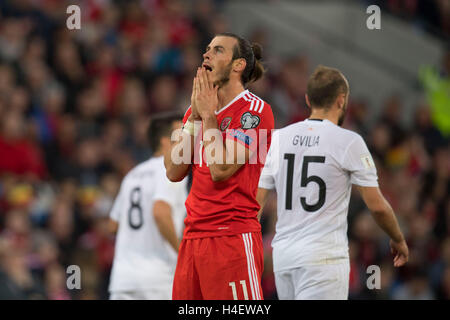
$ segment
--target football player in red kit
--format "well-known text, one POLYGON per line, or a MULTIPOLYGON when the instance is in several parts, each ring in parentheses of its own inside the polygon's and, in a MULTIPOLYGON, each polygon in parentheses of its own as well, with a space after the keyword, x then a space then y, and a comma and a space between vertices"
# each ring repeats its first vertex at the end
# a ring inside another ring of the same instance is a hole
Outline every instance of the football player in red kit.
POLYGON ((185 220, 185 230, 179 253, 172 294, 173 299, 220 299, 225 300, 250 299, 255 300, 262 299, 261 276, 263 269, 263 250, 260 224, 256 216, 260 208, 256 198, 257 187, 267 151, 270 145, 274 121, 271 106, 245 88, 248 84, 259 79, 265 71, 261 63, 261 47, 233 34, 225 33, 214 37, 203 55, 203 63, 194 80, 191 104, 184 117, 182 139, 172 144, 172 156, 165 159, 166 173, 171 181, 181 181, 192 167, 193 178, 191 190, 186 202, 187 216, 185 220), (189 161, 175 161, 174 156, 179 154, 180 143, 183 156, 188 155, 189 161))

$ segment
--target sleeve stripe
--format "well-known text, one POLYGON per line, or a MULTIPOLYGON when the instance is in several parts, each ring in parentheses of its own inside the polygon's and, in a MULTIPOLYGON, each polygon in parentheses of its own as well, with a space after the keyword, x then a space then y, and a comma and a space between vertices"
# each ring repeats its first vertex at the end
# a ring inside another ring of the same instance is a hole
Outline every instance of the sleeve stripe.
POLYGON ((261 105, 260 110, 259 108, 258 113, 261 113, 263 109, 265 104, 264 101, 257 96, 250 92, 249 93, 250 95, 256 99, 258 99, 260 101, 261 105))
POLYGON ((262 112, 264 105, 265 104, 264 101, 255 95, 249 92, 247 94, 243 96, 244 100, 248 102, 250 102, 250 106, 249 110, 252 111, 254 111, 260 113, 262 112))
POLYGON ((261 106, 258 112, 261 113, 262 113, 262 111, 264 107, 264 103, 262 100, 261 106))
POLYGON ((260 100, 254 100, 256 101, 256 105, 254 111, 257 111, 260 103, 260 100))

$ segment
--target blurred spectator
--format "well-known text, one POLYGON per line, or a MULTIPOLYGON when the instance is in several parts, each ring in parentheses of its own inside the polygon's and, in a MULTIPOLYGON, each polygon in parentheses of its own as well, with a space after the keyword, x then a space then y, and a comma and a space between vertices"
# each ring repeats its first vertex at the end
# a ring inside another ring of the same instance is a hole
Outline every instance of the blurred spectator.
POLYGON ((49 300, 70 300, 71 298, 68 292, 66 282, 66 274, 64 269, 59 265, 52 265, 46 269, 45 280, 45 287, 49 300))
POLYGON ((383 113, 380 118, 379 122, 388 127, 390 131, 389 135, 391 138, 390 145, 391 147, 396 146, 402 142, 405 138, 405 134, 404 130, 400 121, 403 108, 401 101, 401 98, 397 95, 391 95, 387 100, 384 105, 383 113))
POLYGON ((164 112, 172 109, 177 106, 177 84, 175 79, 171 76, 167 75, 162 75, 164 76, 159 77, 152 86, 150 92, 150 108, 152 113, 164 112))
POLYGON ((429 154, 434 153, 435 149, 445 144, 444 138, 439 130, 435 127, 434 127, 432 122, 431 117, 430 107, 426 105, 422 105, 416 110, 414 122, 414 132, 418 133, 423 139, 423 143, 429 154))
POLYGON ((403 284, 396 289, 393 294, 393 299, 398 300, 433 300, 435 297, 429 285, 426 272, 423 270, 418 270, 414 272, 413 277, 407 283, 403 284))
POLYGON ((17 238, 27 236, 29 229, 28 225, 23 218, 25 214, 18 212, 11 212, 9 215, 10 219, 6 230, 0 239, 0 284, 0 299, 45 299, 46 295, 45 290, 40 280, 32 273, 27 261, 27 245, 17 238))
POLYGON ((309 114, 309 110, 305 102, 306 84, 309 76, 308 61, 305 56, 297 56, 286 59, 281 67, 280 74, 277 75, 280 85, 276 87, 273 93, 273 109, 277 116, 275 119, 276 123, 276 127, 280 127, 281 124, 290 123, 303 120, 307 118, 309 114))
POLYGON ((449 24, 450 14, 450 6, 448 0, 373 0, 371 1, 363 0, 365 3, 376 4, 382 7, 382 9, 408 21, 429 32, 444 39, 450 37, 450 28, 449 24))
POLYGON ((9 156, 4 156, 0 157, 0 174, 7 172, 19 175, 40 178, 45 177, 47 171, 41 151, 38 147, 26 138, 26 124, 23 116, 20 112, 10 111, 2 115, 4 116, 0 120, 1 124, 0 133, 0 154, 9 156))

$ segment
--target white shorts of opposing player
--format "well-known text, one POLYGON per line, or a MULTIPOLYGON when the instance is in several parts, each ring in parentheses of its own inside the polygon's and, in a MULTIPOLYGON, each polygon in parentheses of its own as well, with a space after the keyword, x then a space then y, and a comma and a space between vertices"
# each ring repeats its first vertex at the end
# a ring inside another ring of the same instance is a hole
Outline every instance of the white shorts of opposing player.
POLYGON ((330 264, 308 265, 296 268, 275 272, 275 279, 278 296, 280 300, 347 300, 349 288, 349 274, 350 270, 349 261, 337 264, 330 264))
POLYGON ((110 300, 172 300, 172 286, 165 288, 151 289, 143 291, 118 291, 110 293, 110 300))

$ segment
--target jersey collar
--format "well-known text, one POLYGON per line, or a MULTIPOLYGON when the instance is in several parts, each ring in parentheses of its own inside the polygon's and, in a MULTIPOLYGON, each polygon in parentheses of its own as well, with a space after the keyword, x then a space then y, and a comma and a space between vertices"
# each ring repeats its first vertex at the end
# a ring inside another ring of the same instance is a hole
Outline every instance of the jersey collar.
POLYGON ((313 122, 312 121, 320 123, 321 121, 321 123, 325 123, 335 125, 335 124, 327 119, 315 119, 317 118, 309 119, 309 118, 304 120, 309 121, 313 122))
POLYGON ((218 111, 215 111, 216 116, 217 115, 226 109, 230 106, 235 102, 241 98, 246 94, 248 93, 248 88, 240 93, 230 102, 225 106, 218 111))

